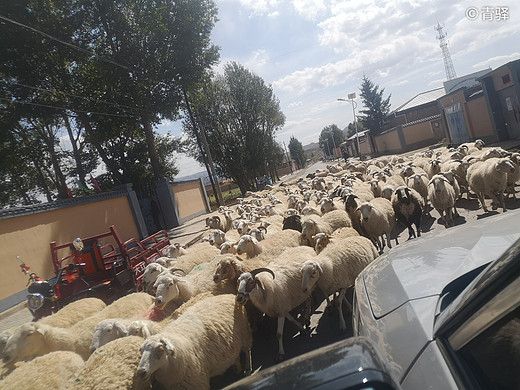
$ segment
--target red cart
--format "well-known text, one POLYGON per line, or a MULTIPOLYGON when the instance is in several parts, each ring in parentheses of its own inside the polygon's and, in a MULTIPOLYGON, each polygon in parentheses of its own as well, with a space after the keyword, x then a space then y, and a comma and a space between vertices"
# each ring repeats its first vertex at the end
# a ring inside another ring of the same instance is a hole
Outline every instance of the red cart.
POLYGON ((55 241, 50 243, 52 260, 56 275, 48 280, 43 281, 32 278, 32 282, 28 289, 27 305, 36 319, 51 314, 72 301, 86 297, 98 297, 109 303, 123 295, 142 290, 141 279, 146 265, 161 255, 170 244, 167 232, 162 230, 142 240, 134 238, 122 242, 114 226, 111 226, 108 232, 58 245, 55 241))

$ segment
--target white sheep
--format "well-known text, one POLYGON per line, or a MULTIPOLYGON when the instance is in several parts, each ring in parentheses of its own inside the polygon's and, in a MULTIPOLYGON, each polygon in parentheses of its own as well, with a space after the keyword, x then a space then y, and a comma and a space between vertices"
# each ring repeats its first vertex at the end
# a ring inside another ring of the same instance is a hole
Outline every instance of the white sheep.
POLYGON ((152 389, 150 381, 143 381, 138 378, 136 373, 140 362, 140 348, 143 342, 142 337, 130 336, 111 341, 94 352, 85 363, 83 369, 78 373, 76 378, 66 390, 91 390, 95 389, 112 390, 145 390, 152 389))
MULTIPOLYGON (((394 210, 390 201, 384 198, 376 198, 371 201, 363 203, 356 209, 361 212, 361 225, 368 236, 375 244, 380 251, 384 251, 385 243, 382 236, 386 234, 386 239, 388 247, 391 248, 391 235, 395 225, 396 219, 394 210)), ((398 241, 396 237, 396 245, 398 241)))
POLYGON ((199 246, 194 245, 193 247, 190 247, 189 253, 185 255, 180 258, 175 262, 174 267, 181 270, 186 274, 187 274, 195 267, 200 264, 211 261, 216 255, 220 254, 220 250, 218 247, 205 245, 199 246))
POLYGON ((174 305, 178 307, 183 303, 189 300, 196 295, 206 292, 210 292, 214 294, 218 294, 233 293, 235 288, 231 283, 225 283, 216 284, 212 282, 215 271, 220 259, 230 255, 218 255, 209 262, 200 264, 193 269, 189 274, 183 277, 172 273, 178 270, 173 269, 168 273, 161 274, 157 279, 154 285, 156 291, 155 300, 155 307, 162 310, 168 305, 174 305))
POLYGON ((338 240, 349 237, 355 236, 359 236, 359 234, 354 228, 348 227, 344 227, 346 228, 342 228, 335 230, 331 235, 324 233, 317 233, 313 238, 316 243, 314 249, 318 255, 327 245, 333 241, 338 240))
POLYGON ((346 289, 354 284, 355 279, 362 270, 378 256, 378 253, 372 242, 367 238, 359 236, 346 238, 336 241, 325 248, 315 259, 305 261, 301 268, 302 277, 301 288, 305 294, 313 290, 316 284, 326 297, 327 297, 339 291, 339 310, 340 330, 345 332, 346 326, 342 310, 342 303, 345 296, 346 289))
POLYGON ((198 302, 189 308, 175 320, 169 323, 161 333, 151 336, 145 340, 141 347, 141 358, 136 372, 141 381, 148 382, 154 377, 164 388, 205 389, 210 389, 210 378, 223 373, 231 366, 239 363, 241 353, 245 353, 245 371, 249 374, 251 370, 251 354, 252 336, 245 309, 235 303, 235 295, 225 294, 206 298, 198 302))
POLYGON ((220 245, 220 254, 236 254, 236 246, 237 242, 227 241, 226 241, 220 245))
POLYGON ((285 248, 299 246, 301 243, 299 232, 291 229, 281 231, 277 234, 266 239, 260 242, 250 235, 245 235, 241 237, 236 246, 238 255, 246 254, 247 258, 254 258, 262 253, 264 257, 275 256, 280 254, 285 248))
POLYGON ((68 328, 60 328, 38 323, 28 323, 19 327, 9 339, 4 350, 4 363, 8 364, 31 357, 40 356, 53 351, 60 350, 76 352, 86 360, 90 354, 90 348, 95 328, 98 323, 104 319, 111 318, 127 318, 139 316, 146 312, 152 305, 154 298, 147 293, 135 293, 120 298, 99 312, 79 322, 68 328))
POLYGON ((169 258, 177 258, 184 255, 188 253, 188 251, 182 245, 178 243, 173 243, 175 244, 171 244, 166 250, 166 253, 169 258))
POLYGON ((81 371, 85 364, 81 356, 73 352, 65 351, 55 351, 42 356, 38 357, 31 361, 22 364, 15 369, 0 382, 0 387, 4 390, 39 389, 57 389, 55 390, 68 389, 72 384, 77 374, 81 371))
POLYGON ((426 213, 428 210, 428 176, 425 174, 412 174, 408 179, 408 186, 416 191, 420 194, 423 199, 424 207, 423 209, 426 213))
POLYGON ((169 270, 168 268, 158 263, 151 263, 146 266, 141 278, 141 281, 144 292, 150 294, 154 294, 153 286, 159 275, 164 272, 168 272, 169 270))
POLYGON ((468 168, 467 176, 470 189, 476 193, 484 211, 488 211, 484 201, 484 195, 489 196, 492 200, 492 207, 494 211, 500 205, 505 213, 506 210, 505 203, 503 194, 507 186, 507 173, 515 173, 515 167, 511 161, 507 158, 491 158, 484 161, 476 162, 468 168))
POLYGON ((333 199, 328 198, 324 198, 319 202, 321 214, 324 214, 338 209, 336 205, 333 200, 333 199))
POLYGON ((145 339, 150 336, 158 333, 162 330, 163 324, 155 321, 145 320, 136 320, 131 323, 127 328, 127 336, 137 336, 141 337, 145 339))
POLYGON ((434 175, 428 184, 429 188, 429 199, 432 205, 437 211, 442 219, 445 213, 444 221, 447 228, 454 225, 452 208, 455 206, 456 196, 455 191, 447 178, 442 175, 434 175))
POLYGON ((265 267, 269 262, 268 260, 255 258, 244 261, 239 256, 228 256, 220 260, 214 273, 213 280, 216 284, 228 280, 231 284, 236 286, 236 281, 243 272, 249 272, 257 268, 265 267))
POLYGON ((238 288, 237 297, 237 303, 244 305, 250 300, 257 308, 270 317, 277 318, 277 335, 279 346, 279 359, 285 355, 283 344, 283 329, 286 317, 292 322, 303 332, 303 327, 289 312, 306 301, 310 297, 311 291, 304 293, 301 289, 301 265, 306 261, 315 257, 314 251, 310 248, 300 247, 302 248, 290 248, 282 253, 279 258, 269 264, 268 268, 263 267, 247 272, 242 272, 237 281, 238 288))
POLYGON ((94 331, 94 332, 90 349, 92 352, 111 341, 128 335, 128 326, 134 321, 130 319, 114 318, 106 319, 99 322, 94 331))
POLYGON ((352 225, 350 218, 346 211, 340 210, 334 210, 325 214, 320 218, 313 216, 307 216, 302 219, 302 238, 310 243, 313 248, 315 243, 312 239, 312 237, 321 232, 331 234, 333 231, 342 227, 351 227, 352 225))

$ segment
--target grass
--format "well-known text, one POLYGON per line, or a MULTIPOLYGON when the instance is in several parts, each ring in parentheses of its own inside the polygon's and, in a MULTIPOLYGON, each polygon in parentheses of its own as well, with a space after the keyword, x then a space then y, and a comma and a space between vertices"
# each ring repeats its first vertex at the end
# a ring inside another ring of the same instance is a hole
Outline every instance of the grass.
MULTIPOLYGON (((234 188, 236 189, 232 189, 229 191, 223 191, 222 194, 224 199, 224 203, 227 204, 236 199, 237 198, 242 196, 242 194, 239 188, 234 188)), ((217 203, 216 200, 215 195, 212 194, 208 196, 210 204, 212 207, 216 207, 217 203)))

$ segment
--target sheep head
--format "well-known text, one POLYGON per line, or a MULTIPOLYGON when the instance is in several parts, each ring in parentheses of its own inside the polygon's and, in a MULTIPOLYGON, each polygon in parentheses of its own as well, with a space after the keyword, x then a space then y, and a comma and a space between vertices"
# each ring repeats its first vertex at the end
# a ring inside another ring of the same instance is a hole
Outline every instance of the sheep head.
POLYGON ((253 253, 254 253, 254 246, 258 245, 258 241, 253 237, 249 235, 243 235, 238 242, 236 247, 237 255, 240 255, 245 253, 249 255, 253 253))
POLYGON ((210 245, 219 247, 224 241, 225 243, 225 232, 219 229, 215 229, 209 233, 208 240, 210 245))
POLYGON ((308 260, 303 263, 301 268, 302 278, 302 283, 301 288, 304 293, 310 293, 313 289, 320 277, 323 273, 323 270, 319 263, 313 260, 308 260))
POLYGON ((109 342, 119 338, 126 337, 128 333, 126 326, 118 319, 106 319, 100 322, 99 322, 95 329, 94 334, 90 348, 90 351, 93 352, 98 348, 108 343, 109 342))
POLYGON ((311 240, 313 235, 314 236, 317 232, 317 221, 311 218, 308 219, 302 223, 302 229, 301 234, 303 239, 306 240, 311 240))
POLYGON ((141 357, 136 373, 138 378, 142 381, 149 381, 154 373, 160 369, 168 367, 170 359, 175 359, 176 355, 176 350, 173 344, 165 337, 161 335, 155 335, 146 339, 140 349, 141 357))
POLYGON ((129 325, 127 330, 127 334, 130 336, 137 336, 145 338, 145 339, 151 336, 151 332, 146 323, 140 320, 136 320, 129 325))
POLYGON ((408 205, 411 203, 410 190, 408 187, 401 186, 396 189, 394 194, 395 194, 398 200, 398 202, 403 204, 408 205))
POLYGON ((236 242, 227 241, 223 243, 220 246, 221 251, 220 254, 235 254, 236 252, 236 246, 235 248, 236 242))
POLYGON ((249 272, 245 272, 240 275, 237 281, 237 304, 245 305, 250 298, 251 293, 258 287, 264 289, 263 283, 257 278, 257 274, 261 272, 269 272, 272 276, 274 280, 275 276, 273 271, 267 268, 259 268, 249 272))
POLYGON ((502 158, 498 160, 496 164, 495 169, 497 172, 508 173, 514 173, 515 171, 515 167, 511 161, 507 158, 502 158))
POLYGON ((364 222, 368 222, 369 219, 373 209, 374 209, 374 206, 368 202, 366 202, 357 207, 356 211, 359 211, 361 214, 361 220, 364 222))
POLYGON ((156 291, 155 301, 155 305, 158 309, 162 309, 168 303, 173 300, 178 298, 180 294, 178 283, 187 283, 182 277, 171 273, 174 270, 170 270, 170 273, 166 274, 160 275, 155 282, 153 287, 156 291))
POLYGON ((315 242, 315 246, 314 248, 317 254, 319 254, 331 241, 330 237, 328 234, 324 233, 317 233, 317 234, 312 237, 312 238, 315 242))
POLYGON ((219 283, 224 280, 227 280, 237 278, 243 271, 242 267, 241 262, 238 257, 235 258, 231 257, 227 257, 219 261, 217 265, 213 279, 215 283, 219 283))
POLYGON ((41 355, 40 351, 44 350, 45 346, 46 325, 35 323, 26 323, 17 328, 7 341, 3 353, 3 362, 6 366, 20 360, 23 360, 28 357, 41 355))
POLYGON ((445 184, 447 183, 447 184, 451 185, 448 179, 445 177, 441 175, 434 175, 430 181, 428 182, 428 186, 433 184, 435 192, 438 193, 442 192, 445 188, 445 184))
POLYGON ((143 288, 145 292, 149 293, 153 292, 153 285, 157 279, 160 273, 168 269, 157 263, 149 263, 146 267, 142 276, 141 280, 143 288))

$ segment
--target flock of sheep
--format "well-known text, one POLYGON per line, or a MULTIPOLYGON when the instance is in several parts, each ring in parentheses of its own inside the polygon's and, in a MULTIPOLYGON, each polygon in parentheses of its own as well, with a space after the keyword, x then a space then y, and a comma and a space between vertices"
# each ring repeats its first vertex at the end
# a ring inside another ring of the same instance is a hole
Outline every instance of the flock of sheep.
POLYGON ((514 186, 520 178, 520 155, 497 148, 484 148, 481 140, 452 149, 431 150, 409 157, 389 156, 346 164, 336 163, 307 177, 268 187, 260 192, 250 193, 231 208, 223 208, 205 221, 210 229, 202 240, 188 248, 173 243, 163 257, 148 265, 142 277, 144 291, 123 297, 108 305, 93 297, 74 302, 53 315, 3 333, 0 337, 0 350, 3 362, 0 372, 0 388, 8 389, 51 387, 57 389, 142 389, 157 388, 210 389, 210 379, 233 367, 245 374, 251 374, 253 365, 251 354, 256 330, 266 326, 266 321, 277 321, 278 357, 285 356, 283 339, 284 323, 287 318, 305 335, 310 332, 310 316, 322 300, 339 308, 338 332, 347 329, 342 308, 347 290, 361 271, 390 245, 393 238, 398 245, 397 223, 408 229, 409 238, 421 237, 421 217, 430 212, 430 206, 437 211, 446 227, 452 226, 457 200, 473 191, 487 212, 486 196, 492 199, 491 208, 506 211, 504 193, 516 198, 514 186))

